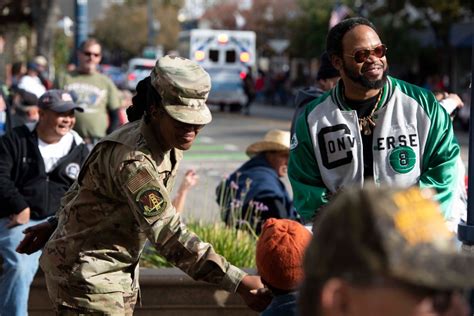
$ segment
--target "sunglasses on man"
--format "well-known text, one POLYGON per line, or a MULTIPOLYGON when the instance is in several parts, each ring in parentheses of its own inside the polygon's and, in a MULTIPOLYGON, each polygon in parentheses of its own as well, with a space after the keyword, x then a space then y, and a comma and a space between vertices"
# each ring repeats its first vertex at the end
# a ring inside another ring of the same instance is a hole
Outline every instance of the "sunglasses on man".
POLYGON ((87 51, 84 51, 82 52, 85 56, 90 57, 92 56, 97 58, 98 57, 100 56, 100 53, 95 53, 87 51))
POLYGON ((378 58, 382 58, 386 55, 387 49, 387 47, 383 44, 381 44, 372 49, 362 49, 355 51, 354 55, 346 54, 344 55, 348 56, 353 57, 356 63, 362 63, 366 62, 370 55, 373 55, 378 58))

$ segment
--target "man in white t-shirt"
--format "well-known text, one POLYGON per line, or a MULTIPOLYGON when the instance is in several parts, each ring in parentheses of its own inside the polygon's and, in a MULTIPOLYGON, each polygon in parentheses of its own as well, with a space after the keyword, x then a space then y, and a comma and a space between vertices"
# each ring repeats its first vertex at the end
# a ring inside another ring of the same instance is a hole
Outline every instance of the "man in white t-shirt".
POLYGON ((38 98, 46 92, 46 88, 41 81, 39 76, 40 72, 37 65, 32 62, 27 63, 27 73, 23 76, 21 78, 18 84, 18 88, 26 90, 28 92, 35 94, 38 98))
POLYGON ((58 208, 62 197, 78 176, 80 168, 88 153, 88 149, 79 135, 72 129, 75 123, 75 111, 83 111, 73 101, 70 94, 62 90, 50 90, 43 94, 38 101, 39 113, 39 122, 25 124, 14 128, 0 139, 0 255, 3 259, 3 271, 0 275, 0 311, 6 315, 27 315, 29 288, 38 267, 39 252, 29 256, 18 253, 14 250, 23 237, 22 231, 54 214, 58 208))

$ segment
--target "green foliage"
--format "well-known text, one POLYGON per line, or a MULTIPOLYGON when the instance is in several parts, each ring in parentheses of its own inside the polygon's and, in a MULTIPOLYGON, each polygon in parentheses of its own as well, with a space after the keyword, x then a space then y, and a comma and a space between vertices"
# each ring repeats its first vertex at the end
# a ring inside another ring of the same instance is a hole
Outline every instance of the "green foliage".
MULTIPOLYGON (((256 242, 258 238, 256 231, 256 227, 260 220, 260 213, 269 209, 261 203, 251 201, 247 209, 243 209, 243 202, 252 182, 251 178, 245 180, 245 188, 239 188, 235 182, 231 181, 229 186, 225 186, 226 182, 224 178, 218 190, 218 201, 221 217, 226 222, 212 223, 204 223, 197 221, 192 221, 187 227, 204 241, 210 243, 214 248, 216 252, 224 257, 232 264, 239 267, 251 268, 255 268, 255 256, 256 242)), ((143 253, 141 264, 146 267, 167 267, 171 266, 164 258, 160 256, 155 249, 150 247, 143 253)), ((239 173, 236 177, 238 182, 239 173)))
MULTIPOLYGON (((428 0, 388 0, 381 2, 377 0, 362 1, 368 19, 372 21, 382 33, 383 38, 392 43, 390 53, 398 56, 398 47, 403 48, 404 56, 411 56, 420 49, 410 37, 410 30, 431 27, 435 33, 439 42, 447 47, 450 27, 453 23, 460 22, 472 16, 472 0, 454 0, 450 1, 428 0), (408 3, 419 13, 414 15, 407 8, 408 3)), ((336 1, 332 0, 297 0, 302 14, 290 23, 291 37, 290 52, 292 56, 307 58, 318 57, 325 48, 325 40, 328 29, 330 15, 336 1)), ((353 10, 351 16, 360 15, 359 9, 355 7, 355 3, 361 1, 347 0, 338 2, 346 5, 353 10)), ((403 56, 399 62, 404 62, 403 56)))
MULTIPOLYGON (((73 44, 72 41, 74 40, 70 37, 67 37, 62 30, 55 31, 54 40, 54 46, 53 50, 54 56, 54 65, 55 69, 64 71, 70 59, 70 55, 73 44)), ((56 75, 61 75, 57 73, 56 75)))
POLYGON ((240 173, 237 173, 235 183, 234 181, 230 181, 229 185, 226 185, 227 181, 223 179, 217 191, 219 208, 222 220, 230 227, 234 227, 245 230, 257 238, 257 226, 260 224, 261 212, 269 210, 267 206, 260 202, 249 201, 248 205, 244 205, 244 201, 246 200, 246 196, 250 189, 252 181, 249 177, 245 179, 245 187, 241 188, 238 187, 240 173))
MULTIPOLYGON (((255 268, 255 254, 256 240, 254 236, 248 232, 225 226, 223 223, 218 223, 208 224, 196 222, 192 222, 187 225, 188 229, 193 232, 204 241, 210 243, 214 248, 216 252, 226 258, 232 264, 239 267, 255 268)), ((158 253, 154 248, 151 247, 146 249, 141 259, 141 266, 157 268, 164 267, 168 267, 172 266, 162 257, 158 253)))
MULTIPOLYGON (((335 0, 297 0, 302 14, 292 21, 289 26, 292 31, 291 34, 291 42, 289 50, 292 57, 311 58, 318 58, 325 49, 326 43, 325 43, 329 25, 330 14, 335 4, 335 0)), ((341 4, 345 4, 352 8, 352 1, 340 1, 341 4)))
MULTIPOLYGON (((104 46, 107 50, 119 51, 128 58, 137 56, 141 56, 143 49, 147 44, 148 24, 148 9, 147 2, 143 0, 131 0, 122 5, 112 5, 100 20, 96 22, 94 35, 104 46)), ((178 12, 182 5, 183 0, 166 0, 168 1, 153 2, 153 11, 156 19, 162 24, 154 43, 163 45, 166 51, 176 47, 179 29, 179 23, 177 19, 178 12)))

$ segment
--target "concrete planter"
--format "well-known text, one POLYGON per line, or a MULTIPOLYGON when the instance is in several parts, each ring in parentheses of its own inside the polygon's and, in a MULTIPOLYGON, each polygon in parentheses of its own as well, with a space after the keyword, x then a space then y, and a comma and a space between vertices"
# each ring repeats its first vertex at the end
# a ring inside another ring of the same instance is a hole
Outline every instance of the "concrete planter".
MULTIPOLYGON (((142 268, 140 272, 141 298, 141 306, 136 306, 134 315, 140 316, 151 315, 181 316, 185 315, 200 316, 223 316, 243 315, 256 316, 258 313, 251 311, 245 304, 239 295, 229 293, 219 289, 215 286, 202 282, 196 282, 180 270, 176 268, 148 269, 142 268)), ((54 315, 47 292, 45 282, 42 274, 38 274, 33 282, 30 293, 29 308, 29 315, 33 316, 54 315)), ((251 274, 255 271, 247 271, 251 274)))

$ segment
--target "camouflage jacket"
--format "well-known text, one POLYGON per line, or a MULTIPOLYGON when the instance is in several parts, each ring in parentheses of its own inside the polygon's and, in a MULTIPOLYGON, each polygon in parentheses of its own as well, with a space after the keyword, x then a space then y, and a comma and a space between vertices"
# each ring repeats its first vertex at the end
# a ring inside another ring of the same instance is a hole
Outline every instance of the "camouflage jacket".
POLYGON ((195 279, 214 283, 231 292, 235 292, 239 283, 244 276, 244 272, 228 263, 226 259, 215 253, 211 245, 203 242, 194 234, 188 231, 173 207, 169 194, 174 182, 179 162, 182 157, 181 151, 175 149, 164 153, 151 131, 143 121, 139 121, 127 124, 102 140, 93 150, 84 165, 77 181, 64 197, 57 215, 59 222, 58 227, 44 248, 40 261, 41 266, 48 280, 61 288, 65 297, 74 293, 93 293, 130 292, 137 289, 139 259, 147 239, 154 245, 161 255, 195 279))

